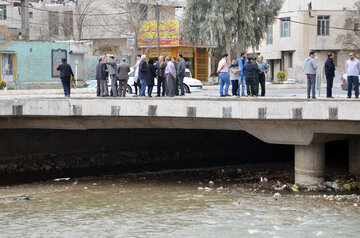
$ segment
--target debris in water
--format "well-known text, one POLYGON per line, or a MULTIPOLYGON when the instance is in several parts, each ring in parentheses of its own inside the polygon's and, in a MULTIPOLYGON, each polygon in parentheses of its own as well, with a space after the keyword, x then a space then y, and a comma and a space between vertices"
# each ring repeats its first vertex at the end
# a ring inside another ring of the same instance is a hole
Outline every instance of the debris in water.
POLYGON ((71 179, 69 178, 58 178, 54 179, 54 181, 67 181, 71 179))
POLYGON ((268 179, 264 177, 261 177, 260 182, 268 182, 268 179))
POLYGON ((14 200, 18 201, 26 201, 31 200, 27 197, 19 197, 14 200))
POLYGON ((275 198, 281 197, 281 194, 280 193, 276 193, 272 196, 275 198))
POLYGON ((326 181, 325 183, 324 181, 324 185, 328 188, 335 190, 338 190, 339 188, 338 184, 335 182, 326 181))

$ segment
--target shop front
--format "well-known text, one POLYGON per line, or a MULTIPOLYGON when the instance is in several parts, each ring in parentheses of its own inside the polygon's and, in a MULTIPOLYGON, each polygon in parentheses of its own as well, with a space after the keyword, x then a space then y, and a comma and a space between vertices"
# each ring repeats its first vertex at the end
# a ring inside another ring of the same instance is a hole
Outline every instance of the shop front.
MULTIPOLYGON (((163 21, 160 25, 160 55, 163 56, 177 57, 178 54, 182 54, 186 62, 186 66, 191 72, 194 77, 202 81, 208 81, 209 62, 208 49, 213 48, 217 46, 205 46, 197 43, 195 44, 191 42, 186 42, 179 38, 179 22, 176 20, 172 21, 163 21)), ((159 55, 158 40, 156 32, 157 32, 157 26, 156 22, 148 22, 143 25, 138 38, 138 46, 142 49, 142 53, 147 55, 148 58, 153 58, 157 60, 159 55)))

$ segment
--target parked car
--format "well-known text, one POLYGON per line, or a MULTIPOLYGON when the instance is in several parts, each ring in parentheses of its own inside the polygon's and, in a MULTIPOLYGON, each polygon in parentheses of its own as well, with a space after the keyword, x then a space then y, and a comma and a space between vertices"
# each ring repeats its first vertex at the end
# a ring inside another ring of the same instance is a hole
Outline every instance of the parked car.
MULTIPOLYGON (((192 75, 189 69, 186 69, 185 72, 184 84, 184 88, 186 93, 199 92, 202 90, 203 86, 202 82, 199 80, 192 78, 192 75)), ((129 78, 127 88, 127 93, 131 94, 135 92, 134 81, 134 72, 132 68, 129 74, 129 78)), ((88 80, 80 87, 85 88, 96 88, 97 86, 97 81, 95 80, 88 80)), ((155 79, 155 85, 153 90, 153 94, 157 92, 157 79, 155 79)), ((111 83, 109 79, 108 81, 108 85, 109 89, 111 87, 110 83, 111 83)))
MULTIPOLYGON (((342 75, 341 80, 342 81, 341 86, 342 90, 346 91, 348 90, 347 75, 346 73, 342 75)), ((360 87, 360 83, 359 81, 359 85, 360 87)), ((360 79, 360 74, 359 77, 360 79)), ((354 91, 354 86, 353 89, 354 91)))
MULTIPOLYGON (((192 75, 190 70, 189 69, 185 69, 184 86, 185 91, 186 93, 199 92, 202 90, 203 86, 202 82, 199 80, 192 78, 192 75)), ((128 93, 132 94, 135 90, 134 85, 134 71, 131 71, 129 74, 128 87, 128 93), (130 86, 131 90, 130 92, 129 88, 130 86)), ((156 93, 157 91, 157 79, 155 79, 155 84, 153 89, 153 93, 156 93)))

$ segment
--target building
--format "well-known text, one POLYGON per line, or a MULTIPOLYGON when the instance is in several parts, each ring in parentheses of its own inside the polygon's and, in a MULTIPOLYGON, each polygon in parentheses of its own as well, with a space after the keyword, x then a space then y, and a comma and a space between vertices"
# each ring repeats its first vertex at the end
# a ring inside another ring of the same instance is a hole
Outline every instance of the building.
MULTIPOLYGON (((136 44, 137 34, 142 22, 154 20, 159 16, 160 20, 172 20, 176 19, 176 13, 186 6, 186 2, 179 0, 166 1, 162 0, 153 1, 149 0, 115 0, 111 1, 95 0, 45 0, 41 1, 37 0, 29 0, 29 18, 30 32, 29 39, 33 41, 67 41, 71 40, 78 41, 89 40, 93 41, 93 55, 100 55, 111 54, 117 56, 134 56, 139 50, 136 44)), ((6 26, 8 34, 12 40, 18 40, 22 38, 20 34, 21 30, 21 4, 20 0, 0 0, 0 26, 6 26)))
POLYGON ((50 65, 54 52, 58 49, 63 50, 55 53, 62 54, 68 58, 68 62, 77 70, 77 79, 82 80, 94 79, 95 67, 97 60, 100 56, 111 54, 119 58, 126 58, 132 65, 135 61, 135 55, 140 52, 136 41, 140 26, 145 22, 157 19, 163 20, 176 19, 176 14, 187 4, 179 0, 166 1, 162 0, 155 1, 147 0, 115 0, 111 1, 95 0, 30 0, 27 8, 29 12, 29 41, 25 41, 25 39, 21 34, 21 10, 24 5, 22 0, 0 0, 0 56, 1 78, 6 80, 10 85, 15 84, 22 88, 33 88, 42 87, 41 84, 47 84, 46 88, 59 81, 58 75, 53 73, 54 67, 50 65))
POLYGON ((301 82, 305 82, 304 65, 304 60, 307 58, 310 51, 316 51, 316 61, 319 67, 319 73, 322 74, 322 68, 329 52, 335 52, 335 64, 337 68, 337 72, 335 82, 340 82, 340 76, 345 70, 345 62, 348 58, 348 52, 354 49, 347 49, 343 46, 340 37, 348 32, 345 28, 352 29, 346 24, 348 16, 347 11, 353 7, 356 0, 318 0, 314 1, 304 0, 285 0, 282 8, 274 24, 268 26, 268 30, 265 38, 255 52, 258 54, 262 54, 269 64, 270 70, 268 77, 272 80, 276 79, 276 76, 279 71, 285 71, 286 75, 288 79, 295 79, 301 82))
POLYGON ((86 52, 91 52, 92 42, 61 42, 25 41, 14 41, 8 42, 0 41, 0 60, 1 70, 0 79, 5 80, 10 87, 22 89, 55 88, 62 87, 59 78, 59 73, 56 69, 61 62, 61 58, 66 58, 71 65, 76 76, 81 81, 90 79, 94 79, 95 69, 98 62, 98 57, 90 55, 86 52))

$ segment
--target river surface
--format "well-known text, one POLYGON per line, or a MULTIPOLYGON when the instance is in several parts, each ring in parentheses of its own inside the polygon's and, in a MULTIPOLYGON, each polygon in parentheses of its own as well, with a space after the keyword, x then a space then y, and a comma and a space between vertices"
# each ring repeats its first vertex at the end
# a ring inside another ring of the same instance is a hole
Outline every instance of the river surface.
POLYGON ((159 181, 142 178, 135 180, 127 180, 123 178, 102 177, 56 182, 52 181, 0 187, 0 237, 147 237, 217 237, 221 238, 240 237, 359 237, 360 231, 360 209, 352 204, 332 203, 304 196, 297 196, 293 194, 283 195, 276 200, 270 192, 256 193, 239 191, 235 189, 216 190, 216 183, 212 191, 199 190, 199 181, 183 182, 163 179, 159 181), (14 201, 19 196, 29 196, 30 201, 14 201))

